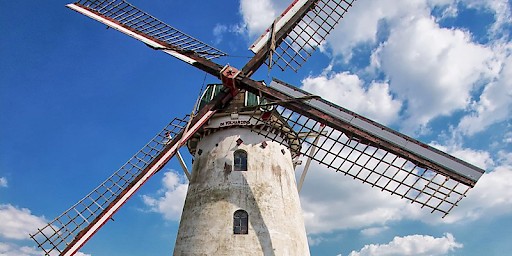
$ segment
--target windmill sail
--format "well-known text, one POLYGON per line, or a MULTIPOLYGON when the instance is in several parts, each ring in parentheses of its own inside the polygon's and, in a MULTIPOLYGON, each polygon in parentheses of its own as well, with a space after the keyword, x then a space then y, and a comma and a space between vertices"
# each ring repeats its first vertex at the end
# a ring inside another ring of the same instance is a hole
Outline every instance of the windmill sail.
MULTIPOLYGON (((355 0, 295 0, 255 42, 248 48, 256 54, 254 62, 262 62, 267 60, 267 64, 271 69, 276 64, 282 71, 289 67, 296 72, 308 58, 312 55, 315 50, 325 39, 332 30, 340 21, 352 5, 355 0)), ((249 73, 248 68, 244 68, 244 73, 249 73)))
POLYGON ((106 1, 92 0, 81 0, 75 3, 66 5, 67 7, 105 24, 142 42, 155 49, 161 50, 169 54, 190 64, 194 64, 194 60, 188 56, 194 54, 209 60, 215 58, 226 55, 225 53, 190 36, 166 24, 154 17, 123 0, 110 0, 106 1))
POLYGON ((58 217, 36 232, 31 237, 45 253, 45 255, 52 255, 57 252, 61 255, 72 255, 78 251, 92 235, 100 229, 112 216, 152 175, 160 170, 177 152, 179 148, 207 119, 213 115, 216 111, 208 111, 194 119, 193 125, 186 129, 187 123, 185 119, 175 118, 159 133, 153 138, 124 165, 86 196, 58 217))
MULTIPOLYGON (((429 146, 358 115, 323 99, 312 98, 310 94, 278 80, 274 79, 269 90, 275 92, 268 95, 283 95, 277 103, 279 107, 275 109, 286 122, 277 122, 271 119, 266 119, 264 115, 253 115, 257 122, 271 123, 275 126, 281 124, 277 129, 290 134, 310 134, 315 136, 302 136, 284 143, 292 143, 300 140, 299 145, 289 145, 300 150, 299 154, 309 157, 326 166, 344 174, 401 197, 443 214, 448 214, 474 185, 484 172, 479 168, 467 163, 429 146), (320 138, 318 142, 314 142, 316 135, 320 138), (310 98, 305 101, 295 99, 310 98), (311 148, 315 153, 310 155, 311 148)), ((283 141, 276 138, 276 133, 267 129, 255 129, 256 132, 276 141, 283 141)))

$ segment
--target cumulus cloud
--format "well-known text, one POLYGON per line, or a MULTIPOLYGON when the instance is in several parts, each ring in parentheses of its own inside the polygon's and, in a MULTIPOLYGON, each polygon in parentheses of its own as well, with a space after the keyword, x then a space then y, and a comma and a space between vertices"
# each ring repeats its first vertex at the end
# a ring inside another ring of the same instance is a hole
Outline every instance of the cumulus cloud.
POLYGON ((373 82, 369 85, 365 86, 363 81, 356 75, 345 72, 313 77, 308 77, 302 81, 303 89, 311 93, 316 94, 332 102, 369 118, 385 124, 391 123, 397 119, 401 106, 401 102, 392 98, 389 91, 389 84, 373 82))
MULTIPOLYGON (((34 216, 29 209, 16 207, 10 204, 0 204, 0 237, 12 240, 18 240, 14 242, 0 242, 0 255, 5 256, 30 256, 43 255, 42 251, 33 247, 23 245, 24 241, 30 239, 29 233, 33 233, 39 228, 43 227, 47 222, 44 217, 34 216)), ((89 256, 91 255, 80 252, 75 255, 82 256, 89 256)))
MULTIPOLYGON (((510 91, 506 69, 502 71, 500 82, 486 84, 497 77, 504 54, 497 56, 494 52, 505 51, 497 46, 476 43, 467 28, 442 28, 432 13, 433 8, 440 8, 452 15, 457 15, 457 8, 475 8, 495 13, 496 24, 510 24, 510 7, 503 1, 496 0, 492 1, 420 0, 416 1, 402 0, 392 1, 362 0, 350 9, 349 13, 327 38, 327 44, 321 49, 329 49, 334 55, 334 63, 339 56, 348 61, 359 45, 368 44, 374 48, 371 67, 381 73, 388 79, 386 83, 373 83, 362 91, 372 101, 367 104, 358 103, 352 108, 363 113, 369 112, 377 116, 371 107, 380 107, 371 95, 384 95, 382 104, 395 103, 387 106, 381 120, 387 122, 401 118, 405 119, 401 126, 405 132, 418 132, 428 130, 428 123, 439 116, 450 116, 459 111, 471 110, 471 114, 461 121, 460 128, 469 133, 480 130, 493 123, 503 121, 506 116, 510 116, 510 95, 502 94, 498 100, 494 98, 497 91, 510 91), (396 110, 399 103, 403 108, 403 115, 399 116, 396 110), (479 101, 474 101, 473 97, 480 97, 479 101)), ((250 35, 258 35, 269 26, 280 10, 286 6, 282 1, 240 1, 240 11, 250 35)), ((339 76, 311 77, 306 78, 305 82, 333 82, 346 74, 342 72, 339 76)), ((345 90, 349 93, 355 87, 345 90)))
POLYGON ((308 235, 307 238, 309 247, 310 246, 314 246, 322 243, 326 241, 326 239, 324 237, 320 236, 312 236, 308 235))
POLYGON ((389 227, 385 226, 381 226, 383 227, 376 227, 366 228, 361 230, 360 233, 365 236, 374 236, 379 234, 389 229, 389 227))
POLYGON ((214 43, 217 44, 221 43, 223 41, 225 33, 242 33, 243 31, 243 27, 240 26, 242 25, 236 24, 237 25, 232 25, 216 24, 213 30, 213 34, 215 38, 214 43))
POLYGON ((496 72, 495 68, 492 49, 472 42, 470 33, 461 30, 441 28, 432 18, 418 18, 414 17, 391 30, 390 38, 378 48, 375 52, 379 65, 389 79, 392 90, 401 99, 407 102, 405 130, 414 131, 426 126, 431 120, 439 116, 447 116, 453 114, 457 110, 463 110, 470 102, 472 92, 481 86, 480 81, 491 77, 496 72))
POLYGON ((483 218, 494 218, 492 217, 508 214, 512 214, 512 185, 510 182, 512 179, 512 165, 503 165, 495 168, 494 171, 484 174, 480 179, 474 188, 469 191, 466 198, 460 202, 459 206, 454 209, 450 214, 443 219, 438 219, 433 221, 447 223, 452 223, 466 221, 472 221, 483 218))
POLYGON ((402 237, 395 237, 389 244, 374 244, 366 245, 359 251, 352 251, 348 256, 368 256, 377 255, 381 256, 390 255, 397 256, 404 255, 431 256, 444 255, 457 249, 463 247, 463 245, 456 242, 452 234, 447 233, 442 237, 436 238, 436 237, 424 235, 413 235, 402 237))
MULTIPOLYGON (((330 233, 341 230, 354 229, 363 229, 362 234, 367 235, 378 234, 391 224, 403 220, 415 220, 431 224, 437 224, 443 222, 458 222, 466 218, 453 213, 458 207, 443 220, 441 214, 431 214, 429 210, 423 209, 418 205, 382 190, 350 178, 318 164, 314 163, 304 184, 301 194, 301 202, 308 233, 317 235, 330 233)), ((486 169, 492 170, 496 164, 503 166, 504 160, 496 162, 487 151, 465 148, 457 144, 443 145, 431 143, 434 147, 486 169)), ((492 201, 485 203, 468 201, 466 197, 459 205, 465 204, 466 208, 458 211, 463 214, 477 211, 492 212, 499 214, 507 214, 501 208, 505 209, 512 208, 506 203, 501 205, 492 201)), ((498 189, 494 195, 496 201, 506 202, 511 198, 508 192, 501 193, 506 190, 511 191, 510 185, 505 182, 497 183, 498 189)), ((503 180, 510 180, 498 170, 480 181, 477 185, 493 183, 488 178, 496 175, 503 180)), ((478 214, 473 219, 479 219, 484 214, 478 214)), ((477 196, 472 200, 486 200, 477 196)), ((503 153, 503 159, 508 159, 507 155, 503 153)), ((422 187, 416 183, 417 187, 422 187)))
POLYGON ((505 166, 512 166, 512 152, 508 152, 503 150, 498 152, 498 157, 500 164, 500 165, 505 166))
POLYGON ((432 142, 431 145, 456 157, 473 164, 481 168, 492 171, 483 174, 475 186, 467 193, 467 197, 462 200, 457 207, 454 208, 449 215, 442 219, 430 216, 421 219, 428 223, 452 223, 477 220, 483 218, 489 218, 512 213, 512 184, 508 181, 512 180, 512 152, 502 151, 498 152, 497 156, 494 160, 487 151, 464 148, 457 144, 441 145, 432 142))
MULTIPOLYGON (((44 254, 45 253, 40 250, 36 249, 35 247, 25 246, 14 243, 0 242, 0 255, 3 256, 39 256, 44 254)), ((82 252, 78 252, 74 255, 77 256, 91 256, 91 254, 87 254, 82 252)), ((53 252, 49 254, 52 256, 57 256, 58 254, 57 252, 53 252)))
POLYGON ((504 143, 512 143, 512 131, 508 131, 510 132, 505 133, 503 140, 504 143))
POLYGON ((501 70, 497 79, 486 86, 483 91, 478 100, 472 103, 470 107, 471 113, 463 117, 458 126, 458 129, 465 134, 472 135, 485 129, 491 125, 503 121, 510 120, 512 112, 512 83, 509 82, 512 80, 512 55, 508 55, 503 64, 501 70))
POLYGON ((6 178, 4 177, 0 177, 0 187, 8 187, 8 182, 6 178))
POLYGON ((216 25, 213 30, 213 32, 215 39, 214 43, 217 44, 219 44, 223 39, 223 34, 227 32, 228 31, 228 27, 226 25, 220 24, 216 24, 216 25))
POLYGON ((328 46, 336 56, 342 56, 346 62, 350 60, 353 54, 353 50, 358 46, 362 44, 368 44, 372 45, 376 44, 379 30, 383 25, 396 22, 408 15, 427 15, 427 10, 424 1, 419 1, 397 0, 392 1, 372 0, 361 0, 350 9, 348 14, 331 34, 327 39, 328 46))
POLYGON ((443 146, 432 144, 436 147, 485 169, 492 170, 482 176, 474 188, 469 191, 466 196, 444 219, 438 214, 431 214, 429 210, 422 209, 417 205, 386 192, 345 176, 317 164, 312 164, 307 178, 301 192, 301 202, 305 221, 308 234, 318 235, 331 233, 335 231, 351 229, 364 229, 363 234, 368 235, 384 231, 385 227, 402 220, 415 220, 434 225, 441 223, 453 223, 473 221, 483 218, 491 218, 512 213, 512 184, 508 181, 512 180, 512 152, 501 151, 494 160, 487 151, 469 149, 456 145, 443 146))
POLYGON ((19 208, 9 204, 0 204, 0 219, 3 221, 0 221, 0 236, 10 239, 24 240, 29 238, 29 233, 33 232, 44 225, 48 222, 42 217, 36 216, 31 214, 30 210, 26 208, 19 208))
POLYGON ((91 254, 87 254, 82 252, 78 252, 74 255, 79 256, 91 256, 91 254))
MULTIPOLYGON (((416 13, 420 11, 427 12, 425 1, 409 1, 405 0, 391 1, 361 0, 358 4, 354 5, 349 11, 350 12, 330 35, 327 39, 330 49, 337 55, 351 56, 353 48, 362 43, 371 42, 375 44, 378 30, 382 20, 387 19, 398 19, 408 13, 416 13)), ((240 11, 244 25, 247 29, 248 33, 251 37, 259 36, 290 3, 290 1, 284 0, 270 0, 258 1, 242 0, 240 3, 240 11)))
POLYGON ((278 12, 272 0, 267 0, 255 1, 249 0, 240 0, 240 12, 242 16, 244 24, 248 31, 249 36, 253 37, 258 36, 263 33, 263 31, 269 27, 277 16, 278 12))
POLYGON ((469 8, 471 8, 493 12, 494 14, 495 21, 490 28, 489 33, 493 35, 499 34, 504 32, 503 29, 505 29, 508 24, 512 23, 510 2, 504 0, 468 0, 464 1, 459 1, 464 4, 469 8))
POLYGON ((33 247, 24 246, 20 246, 14 243, 12 243, 0 242, 0 255, 5 256, 37 256, 42 255, 42 252, 38 250, 33 247))
POLYGON ((511 23, 511 13, 510 6, 507 1, 499 0, 470 0, 466 1, 454 0, 421 0, 417 1, 401 0, 360 0, 350 9, 349 13, 327 39, 329 47, 335 55, 343 56, 347 61, 351 58, 353 51, 358 45, 365 44, 375 45, 378 41, 379 33, 384 30, 399 26, 402 23, 413 17, 430 17, 433 9, 438 9, 442 11, 441 18, 450 17, 456 17, 458 13, 458 8, 471 8, 494 13, 495 21, 492 25, 490 32, 495 34, 511 23))
POLYGON ((187 191, 188 185, 185 178, 172 171, 170 171, 165 173, 162 181, 163 187, 158 193, 159 195, 155 197, 146 195, 142 195, 143 202, 149 207, 150 211, 162 214, 166 220, 178 220, 180 219, 187 191))
POLYGON ((340 230, 366 228, 384 226, 388 223, 401 220, 418 214, 415 206, 402 199, 387 192, 383 192, 379 189, 374 188, 367 184, 363 184, 359 181, 343 175, 316 163, 312 163, 300 195, 304 218, 308 234, 317 234, 328 233, 340 230))
POLYGON ((505 71, 500 75, 502 83, 488 83, 496 78, 501 69, 501 64, 506 55, 503 45, 484 45, 475 42, 467 28, 442 28, 431 14, 434 8, 441 8, 456 15, 456 8, 465 7, 494 12, 496 19, 495 24, 510 24, 510 6, 504 1, 462 1, 448 0, 410 1, 398 0, 391 3, 387 1, 361 0, 350 12, 327 39, 328 47, 335 55, 341 55, 348 61, 359 44, 375 45, 381 43, 374 51, 372 58, 372 68, 384 74, 389 80, 389 87, 396 99, 404 103, 404 115, 405 121, 402 128, 407 132, 428 130, 427 123, 440 116, 449 116, 458 111, 470 109, 472 113, 462 121, 460 127, 468 133, 474 133, 494 123, 502 121, 511 114, 511 96, 505 93, 495 97, 497 92, 512 91, 505 71), (478 97, 484 87, 483 93, 478 102, 473 102, 473 97, 478 97), (379 33, 388 34, 379 38, 379 33))
POLYGON ((463 148, 460 144, 453 143, 446 145, 441 145, 436 142, 430 143, 430 145, 440 150, 456 157, 467 162, 472 164, 485 170, 494 167, 494 161, 491 156, 489 152, 482 150, 476 150, 468 148, 463 148))

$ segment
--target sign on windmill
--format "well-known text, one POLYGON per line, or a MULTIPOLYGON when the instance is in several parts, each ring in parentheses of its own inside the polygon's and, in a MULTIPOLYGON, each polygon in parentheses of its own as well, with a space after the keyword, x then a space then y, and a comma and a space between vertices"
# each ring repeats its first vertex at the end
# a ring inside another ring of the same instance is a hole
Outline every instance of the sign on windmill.
POLYGON ((256 55, 241 69, 215 63, 213 59, 225 56, 223 52, 196 39, 164 23, 123 0, 102 1, 81 0, 68 7, 179 59, 221 80, 223 85, 210 85, 210 93, 202 95, 201 104, 193 116, 173 120, 124 165, 76 204, 31 236, 46 255, 74 255, 150 177, 161 169, 185 144, 194 158, 189 187, 173 255, 309 255, 309 251, 294 173, 297 157, 302 156, 315 161, 336 171, 444 215, 448 214, 477 182, 483 170, 339 106, 276 79, 268 86, 250 78, 265 62, 270 67, 298 69, 307 59, 352 6, 354 0, 295 0, 250 48, 256 55))

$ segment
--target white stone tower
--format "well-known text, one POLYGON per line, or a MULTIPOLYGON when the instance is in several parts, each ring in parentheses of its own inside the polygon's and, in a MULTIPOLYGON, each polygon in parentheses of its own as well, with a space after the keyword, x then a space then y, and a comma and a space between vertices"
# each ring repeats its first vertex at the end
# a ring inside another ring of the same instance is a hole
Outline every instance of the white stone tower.
MULTIPOLYGON (((248 120, 253 111, 245 113, 239 111, 241 107, 257 102, 258 98, 248 93, 240 93, 222 113, 216 114, 198 136, 188 144, 190 151, 195 155, 193 169, 179 228, 174 252, 175 256, 190 255, 310 255, 296 184, 292 159, 293 150, 251 131, 251 127, 259 125, 248 120)), ((217 85, 210 85, 203 97, 203 102, 210 100, 217 85)), ((285 135, 276 130, 278 138, 285 135)), ((272 127, 263 127, 264 130, 272 127)))

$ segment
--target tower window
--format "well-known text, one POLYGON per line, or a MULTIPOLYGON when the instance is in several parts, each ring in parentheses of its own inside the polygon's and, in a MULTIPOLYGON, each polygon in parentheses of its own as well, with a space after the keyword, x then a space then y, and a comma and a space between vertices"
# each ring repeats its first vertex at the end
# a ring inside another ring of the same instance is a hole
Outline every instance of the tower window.
POLYGON ((247 152, 243 150, 236 150, 234 153, 234 171, 247 171, 247 152))
POLYGON ((248 234, 248 214, 246 211, 242 210, 237 210, 236 212, 235 210, 233 217, 234 221, 233 226, 233 230, 234 234, 248 234))
POLYGON ((245 93, 245 100, 244 105, 247 106, 255 106, 259 105, 260 99, 260 97, 255 94, 251 93, 247 91, 245 93))

